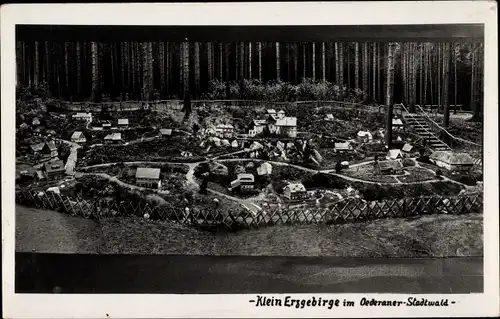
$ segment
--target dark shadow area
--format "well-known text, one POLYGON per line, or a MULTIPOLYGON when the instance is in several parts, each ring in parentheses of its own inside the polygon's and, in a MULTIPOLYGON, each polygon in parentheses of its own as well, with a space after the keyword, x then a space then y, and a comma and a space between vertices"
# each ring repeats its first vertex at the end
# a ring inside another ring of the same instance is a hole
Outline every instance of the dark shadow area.
POLYGON ((481 293, 483 289, 483 258, 473 258, 413 259, 309 257, 195 256, 169 255, 146 256, 134 255, 38 254, 34 253, 16 253, 15 274, 15 293, 83 293, 87 294, 126 293, 184 293, 188 294, 201 293, 207 294, 218 293, 382 293, 481 293))

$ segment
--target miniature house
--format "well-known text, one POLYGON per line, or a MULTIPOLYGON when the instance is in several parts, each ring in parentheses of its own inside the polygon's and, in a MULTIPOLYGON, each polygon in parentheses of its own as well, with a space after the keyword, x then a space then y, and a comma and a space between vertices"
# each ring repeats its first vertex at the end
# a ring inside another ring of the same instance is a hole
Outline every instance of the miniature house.
POLYGON ((251 129, 249 131, 249 135, 253 137, 259 134, 262 134, 266 125, 266 120, 253 120, 251 125, 251 129))
POLYGON ((375 163, 375 173, 379 175, 397 175, 402 174, 403 170, 403 165, 401 161, 402 160, 386 160, 384 161, 379 161, 375 163))
POLYGON ((76 120, 83 120, 88 122, 92 122, 92 115, 93 114, 89 113, 78 112, 71 117, 76 120))
POLYGON ((402 129, 404 125, 401 119, 397 118, 393 118, 395 119, 392 119, 392 128, 396 130, 398 130, 402 129))
POLYGON ((122 142, 122 140, 121 133, 114 133, 107 135, 104 139, 105 144, 118 144, 122 142))
POLYGON ((143 187, 154 188, 158 189, 161 188, 160 173, 161 170, 158 168, 137 168, 136 174, 135 176, 137 185, 143 187))
POLYGON ((372 140, 372 138, 373 138, 371 133, 367 131, 359 131, 357 134, 357 139, 359 142, 363 142, 366 143, 372 140))
POLYGON ((337 153, 343 153, 352 152, 353 150, 353 148, 350 142, 344 142, 342 143, 334 143, 334 151, 337 153))
POLYGON ((401 150, 397 149, 391 149, 387 154, 386 159, 391 160, 401 159, 403 158, 403 154, 402 154, 401 150))
POLYGON ((454 171, 469 172, 472 168, 474 164, 471 156, 467 153, 455 153, 451 151, 435 151, 430 155, 429 160, 437 166, 444 168, 450 171, 454 171))
POLYGON ((171 136, 172 134, 172 129, 160 129, 160 136, 161 138, 165 138, 171 136))
POLYGON ((85 137, 81 131, 76 131, 72 134, 71 139, 71 141, 75 143, 84 143, 86 142, 86 138, 85 137))
POLYGON ((61 160, 56 160, 45 163, 43 167, 43 171, 47 180, 54 180, 60 178, 65 175, 65 169, 64 162, 61 160))
POLYGON ((125 128, 129 126, 129 120, 125 118, 121 119, 118 119, 118 127, 122 127, 125 128))
POLYGON ((252 192, 254 188, 254 185, 255 179, 253 174, 245 173, 238 173, 237 176, 236 180, 232 181, 230 185, 230 190, 233 191, 238 191, 238 190, 243 193, 248 192, 252 192))
POLYGON ((275 123, 276 129, 276 133, 282 136, 291 137, 291 138, 295 138, 297 134, 297 118, 295 117, 284 117, 284 114, 282 119, 278 115, 278 118, 275 123))
POLYGON ((325 120, 328 121, 333 121, 334 119, 333 114, 329 113, 325 116, 325 120))
POLYGON ((401 150, 404 156, 406 157, 410 157, 415 153, 415 149, 412 144, 406 143, 401 150))
POLYGON ((283 194, 285 198, 292 200, 296 200, 305 199, 308 197, 306 189, 303 184, 299 183, 289 183, 284 189, 283 194))
POLYGON ((233 137, 234 132, 234 128, 232 125, 228 124, 220 124, 216 126, 215 131, 216 135, 220 137, 221 138, 229 138, 233 137))

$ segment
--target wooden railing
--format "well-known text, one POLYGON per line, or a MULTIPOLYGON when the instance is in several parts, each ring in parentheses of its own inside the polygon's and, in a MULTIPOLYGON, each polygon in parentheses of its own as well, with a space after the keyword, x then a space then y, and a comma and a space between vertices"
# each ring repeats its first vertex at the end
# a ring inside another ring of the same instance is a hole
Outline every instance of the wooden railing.
POLYGON ((483 213, 483 193, 454 196, 434 196, 385 200, 368 202, 357 198, 351 198, 340 201, 327 208, 301 207, 294 209, 285 209, 273 208, 253 213, 246 210, 237 211, 192 209, 188 210, 170 205, 158 206, 129 202, 106 202, 98 200, 87 200, 80 198, 73 198, 52 192, 21 190, 16 192, 16 203, 26 206, 49 209, 83 217, 97 219, 134 215, 141 217, 146 216, 151 219, 155 219, 196 226, 221 226, 225 228, 253 228, 281 224, 336 224, 358 222, 388 218, 401 218, 433 214, 454 214, 483 213))

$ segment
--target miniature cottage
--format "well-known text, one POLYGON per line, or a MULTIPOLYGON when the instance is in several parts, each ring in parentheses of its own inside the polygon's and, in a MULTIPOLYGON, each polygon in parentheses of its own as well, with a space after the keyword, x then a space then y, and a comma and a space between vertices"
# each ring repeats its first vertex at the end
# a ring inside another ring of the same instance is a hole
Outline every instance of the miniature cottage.
POLYGON ((289 183, 284 189, 283 194, 285 198, 292 200, 296 200, 305 199, 308 197, 306 189, 303 184, 299 183, 289 183))
POLYGON ((397 175, 402 174, 403 170, 403 166, 401 160, 387 160, 383 161, 379 161, 375 163, 375 173, 379 175, 397 175))
POLYGON ((401 119, 397 118, 393 118, 395 119, 392 119, 392 128, 396 130, 398 130, 402 129, 404 125, 401 119))
POLYGON ((157 189, 161 188, 160 173, 161 170, 158 168, 144 168, 138 167, 136 173, 135 177, 136 179, 136 183, 137 185, 142 187, 157 188, 157 189))
POLYGON ((72 134, 71 139, 71 141, 75 143, 85 143, 86 141, 86 139, 84 135, 81 131, 76 131, 72 134))
POLYGON ((387 154, 386 159, 391 160, 401 159, 403 158, 403 154, 402 154, 401 150, 397 149, 391 149, 387 154))
POLYGON ((122 142, 122 140, 121 133, 114 133, 107 135, 104 139, 105 144, 118 144, 122 142))
POLYGON ((237 178, 240 182, 240 189, 243 191, 249 191, 254 189, 254 181, 255 183, 254 174, 242 173, 237 175, 237 178))
POLYGON ((280 135, 288 137, 295 138, 297 134, 297 118, 295 117, 286 117, 280 118, 278 115, 278 118, 275 123, 276 129, 276 133, 280 135))
POLYGON ((341 143, 334 143, 334 151, 337 153, 345 153, 353 151, 353 148, 350 142, 345 142, 341 143))
POLYGON ((372 138, 372 134, 368 131, 359 131, 357 134, 357 138, 359 142, 363 142, 365 143, 371 141, 373 137, 372 138))
POLYGON ((216 126, 215 131, 218 137, 219 136, 221 138, 229 138, 233 137, 234 132, 234 128, 232 125, 228 124, 220 124, 216 126))
POLYGON ((36 117, 34 117, 32 121, 32 125, 35 126, 39 126, 40 124, 40 120, 36 117))
POLYGON ((472 157, 467 153, 455 153, 451 151, 435 151, 430 155, 429 160, 433 163, 439 167, 441 167, 451 171, 458 171, 469 172, 474 165, 472 157))
POLYGON ((172 134, 172 129, 160 129, 160 136, 161 138, 165 138, 171 136, 172 134))
POLYGON ((257 168, 257 171, 258 175, 262 176, 263 175, 271 175, 272 173, 272 165, 269 163, 265 162, 257 168))
POLYGON ((120 127, 125 128, 129 126, 129 120, 125 118, 121 119, 118 119, 118 127, 120 127))
POLYGON ((401 151, 405 157, 410 157, 415 153, 414 150, 415 149, 412 144, 406 143, 403 147, 401 151))
POLYGON ((266 125, 266 120, 253 120, 251 126, 251 128, 248 133, 249 135, 249 136, 253 137, 259 134, 262 134, 266 125))
POLYGON ((64 162, 61 160, 55 160, 45 163, 43 166, 43 173, 44 173, 47 180, 53 180, 58 179, 65 175, 65 169, 64 162))
POLYGON ((92 114, 90 113, 78 112, 71 117, 76 120, 84 120, 88 122, 92 122, 92 114))
POLYGON ((334 114, 328 113, 325 118, 326 121, 333 121, 334 119, 333 115, 334 114))

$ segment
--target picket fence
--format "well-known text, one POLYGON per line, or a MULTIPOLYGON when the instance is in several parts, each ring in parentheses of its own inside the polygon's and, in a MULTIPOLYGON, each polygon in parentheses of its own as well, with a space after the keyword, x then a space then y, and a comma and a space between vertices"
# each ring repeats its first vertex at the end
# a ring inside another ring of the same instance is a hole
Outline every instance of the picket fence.
POLYGON ((254 213, 243 209, 239 211, 229 211, 221 209, 203 210, 194 209, 187 211, 183 208, 168 206, 152 206, 148 204, 137 204, 130 202, 122 202, 94 200, 86 200, 82 198, 73 198, 52 192, 41 192, 26 190, 16 191, 16 203, 25 206, 50 209, 70 214, 99 220, 103 218, 126 216, 143 216, 148 213, 150 219, 169 221, 188 225, 230 228, 254 228, 279 224, 338 224, 365 221, 386 218, 403 218, 421 215, 438 214, 451 214, 482 213, 483 207, 483 193, 454 196, 436 196, 409 198, 369 202, 358 199, 347 199, 336 203, 327 208, 310 208, 280 209, 276 208, 254 213))

